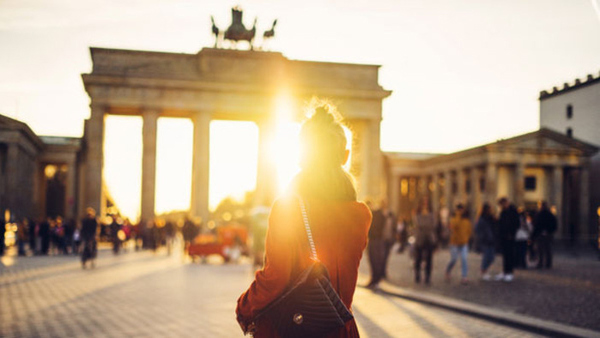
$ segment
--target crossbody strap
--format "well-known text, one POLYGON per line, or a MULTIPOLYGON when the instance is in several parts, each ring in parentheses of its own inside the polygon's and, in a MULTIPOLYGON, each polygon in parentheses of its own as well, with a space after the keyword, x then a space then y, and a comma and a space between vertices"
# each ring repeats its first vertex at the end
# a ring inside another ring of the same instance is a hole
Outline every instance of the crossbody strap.
POLYGON ((302 215, 305 228, 311 252, 311 258, 314 260, 318 260, 315 245, 313 239, 312 232, 310 226, 306 209, 303 199, 299 196, 298 197, 302 215))

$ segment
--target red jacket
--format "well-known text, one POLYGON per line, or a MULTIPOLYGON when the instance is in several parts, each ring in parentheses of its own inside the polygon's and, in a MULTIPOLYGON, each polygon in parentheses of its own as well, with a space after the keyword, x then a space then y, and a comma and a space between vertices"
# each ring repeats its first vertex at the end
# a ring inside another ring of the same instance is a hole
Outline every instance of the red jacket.
MULTIPOLYGON (((288 284, 297 274, 310 265, 310 251, 297 197, 277 200, 271 211, 266 240, 266 258, 264 268, 256 273, 255 279, 247 291, 239 297, 236 312, 238 319, 243 328, 251 323, 254 316, 281 294, 288 284)), ((305 201, 319 261, 327 267, 333 286, 346 306, 351 309, 358 273, 358 268, 367 240, 368 231, 372 216, 368 208, 361 202, 315 201, 305 201)), ((278 337, 276 330, 266 318, 256 323, 255 337, 278 337)), ((329 337, 358 337, 358 330, 353 319, 339 330, 332 333, 329 337)))

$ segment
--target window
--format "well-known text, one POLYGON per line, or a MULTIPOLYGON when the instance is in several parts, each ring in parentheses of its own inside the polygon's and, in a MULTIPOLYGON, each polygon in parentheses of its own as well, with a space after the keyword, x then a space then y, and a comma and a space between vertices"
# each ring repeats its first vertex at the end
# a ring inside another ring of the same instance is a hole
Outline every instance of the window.
POLYGON ((525 179, 525 191, 535 191, 536 189, 536 185, 537 181, 535 176, 526 176, 525 179))
POLYGON ((573 136, 573 132, 572 128, 568 127, 570 128, 567 128, 566 133, 567 136, 572 138, 573 136))
POLYGON ((568 104, 566 108, 566 117, 567 119, 571 119, 573 115, 573 106, 570 104, 568 104))

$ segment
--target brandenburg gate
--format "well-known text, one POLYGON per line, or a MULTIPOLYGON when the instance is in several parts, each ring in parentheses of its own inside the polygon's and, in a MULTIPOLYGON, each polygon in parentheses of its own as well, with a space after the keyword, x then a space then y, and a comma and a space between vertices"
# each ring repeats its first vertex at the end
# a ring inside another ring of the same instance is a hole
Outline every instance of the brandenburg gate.
POLYGON ((357 178, 360 197, 380 198, 385 195, 383 161, 380 146, 380 125, 382 114, 382 100, 392 93, 378 85, 379 66, 290 60, 280 53, 203 48, 198 54, 186 54, 95 48, 91 48, 93 67, 91 73, 82 75, 85 88, 91 100, 91 113, 84 126, 84 151, 81 169, 79 215, 83 214, 86 207, 92 207, 102 213, 105 208, 103 180, 103 159, 104 119, 109 114, 139 116, 143 117, 143 134, 141 218, 145 220, 153 218, 155 208, 157 121, 159 117, 190 118, 193 122, 193 154, 191 215, 208 220, 210 120, 239 120, 256 122, 259 129, 259 153, 256 197, 258 201, 269 203, 274 198, 273 167, 267 156, 267 145, 271 136, 282 97, 289 103, 294 119, 300 122, 304 105, 314 96, 329 99, 337 105, 353 134, 351 171, 357 178))

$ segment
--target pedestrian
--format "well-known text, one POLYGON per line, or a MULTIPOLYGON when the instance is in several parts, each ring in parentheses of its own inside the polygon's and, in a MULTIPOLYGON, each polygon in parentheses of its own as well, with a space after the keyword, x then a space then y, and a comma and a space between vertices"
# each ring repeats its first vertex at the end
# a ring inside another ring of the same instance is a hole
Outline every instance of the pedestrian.
MULTIPOLYGON (((352 177, 343 168, 350 154, 346 147, 346 139, 343 128, 334 117, 332 108, 319 107, 311 118, 302 125, 300 133, 301 154, 300 165, 301 169, 290 185, 289 193, 274 202, 271 210, 266 240, 266 256, 264 268, 256 273, 254 281, 248 290, 239 297, 236 311, 237 320, 245 333, 252 332, 255 337, 267 337, 278 336, 275 325, 266 316, 254 323, 254 317, 281 294, 305 267, 311 265, 310 250, 300 206, 300 199, 305 203, 306 213, 319 261, 327 268, 333 288, 339 295, 343 303, 350 309, 356 285, 359 264, 367 242, 368 229, 371 222, 371 213, 366 205, 357 201, 357 196, 352 177)), ((354 319, 350 319, 340 328, 329 333, 327 337, 358 337, 359 333, 354 319)))
POLYGON ((164 227, 165 235, 165 242, 167 249, 167 255, 171 255, 173 244, 174 246, 174 241, 176 233, 176 230, 175 225, 172 220, 167 220, 164 227))
POLYGON ((557 228, 557 218, 549 209, 547 202, 543 201, 538 204, 539 210, 534 222, 534 229, 532 238, 536 243, 538 247, 538 254, 539 260, 537 266, 538 270, 544 267, 549 269, 552 268, 552 247, 553 235, 557 228))
POLYGON ((18 228, 17 229, 17 233, 18 255, 20 256, 26 256, 25 245, 26 241, 27 243, 27 238, 29 222, 27 218, 24 218, 22 221, 17 224, 18 228))
POLYGON ((380 209, 383 216, 383 226, 382 235, 384 250, 384 255, 381 270, 383 279, 387 278, 387 266, 391 250, 396 241, 396 237, 397 223, 395 214, 390 210, 388 204, 386 200, 382 200, 380 204, 380 209))
POLYGON ((485 281, 491 280, 491 276, 488 271, 490 267, 494 262, 496 250, 496 243, 495 232, 496 220, 493 214, 492 208, 490 204, 486 202, 483 204, 480 215, 475 227, 475 231, 476 247, 482 252, 481 271, 481 279, 485 281))
POLYGON ((513 281, 514 277, 513 271, 514 267, 515 238, 517 230, 520 226, 520 218, 517 209, 506 197, 501 197, 498 202, 501 211, 498 223, 498 232, 503 261, 503 272, 495 276, 495 280, 501 280, 507 282, 513 281))
POLYGON ((526 211, 522 211, 519 216, 520 216, 520 224, 515 236, 515 268, 526 269, 527 267, 527 253, 528 243, 530 239, 533 228, 530 214, 526 211))
POLYGON ((399 244, 398 251, 396 252, 400 253, 403 253, 406 248, 408 241, 408 224, 407 220, 401 217, 398 217, 397 230, 397 236, 399 244))
POLYGON ((5 220, 4 215, 0 215, 0 256, 2 256, 4 255, 5 247, 5 238, 6 224, 5 220))
POLYGON ((40 250, 42 255, 48 255, 50 246, 50 238, 51 234, 50 223, 50 218, 45 218, 47 219, 43 219, 39 225, 39 231, 38 235, 40 239, 41 243, 40 250))
POLYGON ((36 245, 37 241, 37 237, 38 227, 39 222, 32 220, 29 224, 28 228, 29 244, 29 250, 30 250, 32 254, 37 255, 39 250, 39 249, 36 245))
POLYGON ((96 240, 98 228, 98 223, 95 216, 95 210, 92 208, 87 208, 86 213, 86 217, 82 221, 82 226, 80 235, 83 243, 83 249, 81 258, 82 260, 82 268, 85 269, 87 261, 91 259, 91 266, 95 268, 95 260, 97 253, 97 240, 96 240))
POLYGON ((113 247, 112 251, 115 255, 119 254, 120 249, 121 245, 121 240, 119 236, 119 232, 121 231, 121 224, 119 224, 117 215, 112 215, 111 217, 112 221, 110 225, 109 224, 110 233, 110 237, 113 247))
POLYGON ((369 200, 366 205, 372 210, 372 219, 368 235, 368 245, 367 250, 371 273, 370 281, 367 285, 368 288, 377 288, 380 281, 384 278, 385 272, 385 266, 386 246, 383 235, 386 220, 382 209, 377 209, 375 210, 371 209, 371 204, 369 200))
POLYGON ((430 208, 428 199, 424 198, 421 201, 413 219, 415 238, 414 256, 415 282, 420 284, 421 278, 421 269, 422 261, 425 261, 425 284, 430 284, 432 265, 432 260, 437 241, 436 230, 436 219, 430 208))
POLYGON ((451 258, 446 269, 446 280, 450 281, 451 272, 459 255, 461 259, 461 283, 464 284, 468 283, 468 265, 467 263, 468 247, 469 240, 472 234, 472 225, 469 219, 466 208, 462 204, 458 204, 455 211, 455 215, 450 220, 449 226, 450 230, 450 243, 449 241, 451 258))

